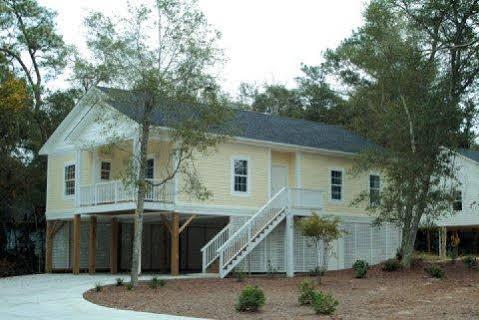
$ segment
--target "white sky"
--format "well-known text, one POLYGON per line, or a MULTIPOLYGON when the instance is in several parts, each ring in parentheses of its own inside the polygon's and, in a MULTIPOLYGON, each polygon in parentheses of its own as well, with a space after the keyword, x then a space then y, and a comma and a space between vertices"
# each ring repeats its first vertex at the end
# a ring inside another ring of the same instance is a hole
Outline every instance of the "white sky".
MULTIPOLYGON (((220 44, 225 50, 227 61, 220 75, 223 80, 223 89, 235 96, 239 83, 246 82, 259 84, 268 83, 280 83, 290 86, 294 85, 294 78, 300 74, 299 66, 302 62, 313 65, 319 64, 322 60, 321 55, 325 49, 334 47, 362 23, 361 14, 366 0, 297 0, 293 1, 277 0, 200 0, 200 5, 207 16, 209 22, 222 32, 223 38, 220 44)), ((80 50, 85 47, 82 20, 90 10, 98 10, 108 14, 120 13, 126 11, 127 0, 38 0, 41 4, 58 11, 57 24, 67 43, 76 45, 80 50)))

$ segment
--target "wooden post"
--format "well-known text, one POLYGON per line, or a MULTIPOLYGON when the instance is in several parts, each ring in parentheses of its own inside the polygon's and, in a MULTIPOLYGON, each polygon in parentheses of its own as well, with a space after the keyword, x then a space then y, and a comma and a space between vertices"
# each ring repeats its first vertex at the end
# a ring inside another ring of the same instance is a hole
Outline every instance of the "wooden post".
POLYGON ((110 254, 110 271, 113 275, 114 274, 118 272, 118 243, 119 228, 118 219, 116 218, 112 218, 111 223, 111 233, 110 254))
POLYGON ((441 258, 445 258, 447 254, 446 255, 447 245, 447 231, 446 227, 440 227, 439 230, 439 255, 441 258))
POLYGON ((50 220, 46 220, 46 241, 45 246, 46 244, 45 253, 45 271, 46 273, 50 273, 52 272, 53 260, 53 238, 52 233, 53 225, 54 221, 50 220))
POLYGON ((88 262, 89 260, 89 271, 90 275, 95 273, 96 265, 96 245, 97 223, 97 217, 93 216, 90 217, 89 232, 89 247, 88 251, 89 257, 88 262))
POLYGON ((73 274, 79 274, 80 270, 80 254, 81 232, 81 218, 80 214, 76 214, 74 215, 73 224, 73 274))
POLYGON ((172 213, 171 230, 171 269, 170 271, 172 276, 176 276, 179 275, 179 226, 180 218, 179 213, 174 212, 172 213))

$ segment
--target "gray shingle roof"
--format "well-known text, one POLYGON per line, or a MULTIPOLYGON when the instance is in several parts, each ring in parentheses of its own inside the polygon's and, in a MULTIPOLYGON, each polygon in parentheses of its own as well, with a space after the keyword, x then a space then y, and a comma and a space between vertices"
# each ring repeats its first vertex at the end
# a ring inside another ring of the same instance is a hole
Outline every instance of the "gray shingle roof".
POLYGON ((458 152, 462 155, 474 161, 479 162, 479 151, 472 150, 466 149, 458 149, 458 152))
MULTIPOLYGON (((231 119, 228 119, 229 122, 228 127, 234 128, 234 136, 264 141, 330 150, 354 153, 377 147, 374 143, 339 126, 329 125, 311 121, 276 116, 249 111, 239 110, 234 110, 231 119)), ((132 108, 132 105, 137 105, 141 98, 128 91, 102 87, 96 87, 109 96, 109 104, 125 115, 138 122, 141 114, 137 109, 132 108)), ((153 111, 151 122, 155 125, 168 127, 168 117, 166 117, 159 107, 153 111)), ((178 108, 185 107, 184 105, 177 105, 178 108)))

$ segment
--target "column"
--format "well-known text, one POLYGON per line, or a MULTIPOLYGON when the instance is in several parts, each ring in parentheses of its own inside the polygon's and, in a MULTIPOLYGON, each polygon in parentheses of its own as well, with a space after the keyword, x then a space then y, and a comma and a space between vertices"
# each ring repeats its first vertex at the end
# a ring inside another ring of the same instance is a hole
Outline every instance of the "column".
POLYGON ((285 242, 285 246, 286 250, 285 259, 286 264, 285 268, 287 277, 294 277, 294 218, 291 212, 288 212, 286 219, 285 242))
POLYGON ((80 270, 80 253, 81 231, 81 218, 80 214, 76 214, 74 215, 73 224, 73 274, 79 274, 80 270))
POLYGON ((97 226, 97 217, 95 216, 91 216, 90 218, 89 231, 89 239, 88 260, 88 266, 89 272, 90 274, 94 274, 96 269, 96 250, 97 244, 96 246, 97 226))
POLYGON ((180 218, 179 213, 174 212, 173 214, 172 212, 171 231, 171 275, 175 276, 179 275, 179 226, 180 218))
POLYGON ((111 274, 114 274, 118 272, 118 243, 119 228, 118 219, 116 218, 112 218, 111 223, 111 232, 110 253, 110 270, 111 274))
POLYGON ((53 259, 53 241, 52 230, 54 221, 50 220, 46 220, 46 237, 45 266, 45 272, 47 273, 51 273, 52 271, 53 259))

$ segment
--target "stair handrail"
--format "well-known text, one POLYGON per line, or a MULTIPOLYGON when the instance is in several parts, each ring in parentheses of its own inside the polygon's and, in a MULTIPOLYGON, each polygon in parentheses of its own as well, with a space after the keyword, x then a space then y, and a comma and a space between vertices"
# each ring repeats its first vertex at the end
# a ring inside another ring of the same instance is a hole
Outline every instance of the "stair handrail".
POLYGON ((229 223, 219 232, 206 244, 201 248, 202 256, 202 272, 204 273, 208 267, 210 265, 218 258, 219 254, 215 248, 218 247, 226 241, 228 241, 231 224, 229 223), (210 246, 212 251, 213 252, 209 252, 210 246), (223 243, 220 242, 223 241, 223 243))
POLYGON ((253 221, 263 212, 265 208, 282 194, 286 189, 286 187, 282 187, 272 198, 271 197, 265 205, 264 205, 252 216, 232 235, 229 238, 221 247, 217 249, 218 254, 219 253, 225 249, 225 247, 233 241, 233 239, 243 232, 252 222, 253 221))

